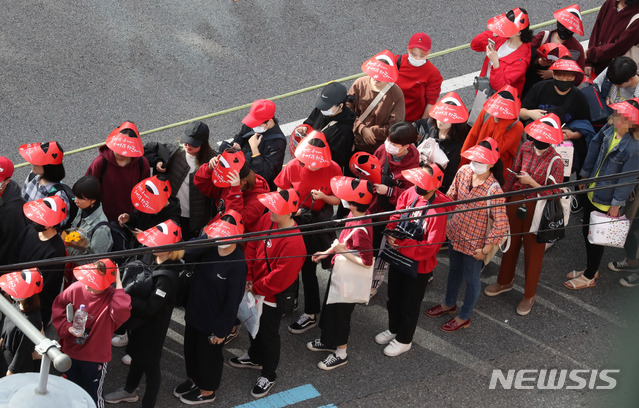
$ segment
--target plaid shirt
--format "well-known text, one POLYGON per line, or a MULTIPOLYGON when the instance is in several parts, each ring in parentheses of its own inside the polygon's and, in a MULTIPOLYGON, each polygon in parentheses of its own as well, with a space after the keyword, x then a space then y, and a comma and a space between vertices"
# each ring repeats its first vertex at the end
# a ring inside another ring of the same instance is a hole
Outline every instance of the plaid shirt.
MULTIPOLYGON (((35 175, 30 181, 29 179, 31 172, 27 177, 21 191, 23 199, 27 202, 47 197, 50 190, 51 190, 55 183, 51 182, 44 184, 40 184, 41 175, 35 175)), ((61 197, 69 210, 70 204, 69 198, 64 191, 59 191, 55 194, 61 197)), ((66 223, 69 216, 68 214, 61 223, 62 224, 66 223)))
MULTIPOLYGON (((537 155, 532 142, 527 142, 522 145, 516 158, 512 170, 518 173, 525 170, 534 180, 542 186, 546 185, 547 170, 551 160, 555 157, 560 155, 553 148, 549 148, 542 155, 537 155)), ((523 184, 511 173, 507 171, 508 175, 503 190, 507 192, 525 190, 532 187, 523 184)), ((563 163, 560 158, 553 163, 553 167, 550 173, 559 184, 563 181, 563 163)), ((541 192, 537 194, 522 193, 525 198, 533 198, 537 196, 544 196, 561 192, 558 188, 541 192)), ((552 179, 547 182, 553 184, 552 179)))
MULTIPOLYGON (((508 220, 504 206, 484 209, 487 202, 483 200, 456 206, 458 210, 473 208, 478 210, 455 213, 449 220, 447 224, 447 236, 451 241, 453 247, 456 251, 473 256, 474 250, 483 248, 487 244, 498 244, 508 231, 508 220), (487 235, 488 214, 493 220, 493 226, 487 235)), ((501 194, 502 190, 492 173, 482 184, 471 189, 472 177, 473 173, 469 165, 464 165, 458 171, 452 184, 447 193, 448 197, 454 200, 464 200, 488 196, 494 194, 501 194), (496 182, 497 186, 492 187, 496 182)), ((491 199, 489 204, 505 204, 505 198, 491 199)))

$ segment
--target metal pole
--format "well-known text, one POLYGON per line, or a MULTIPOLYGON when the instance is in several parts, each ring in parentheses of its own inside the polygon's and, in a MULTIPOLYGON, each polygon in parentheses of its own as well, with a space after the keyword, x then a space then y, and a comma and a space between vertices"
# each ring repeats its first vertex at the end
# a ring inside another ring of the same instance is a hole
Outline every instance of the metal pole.
POLYGON ((40 368, 38 386, 35 392, 42 395, 47 393, 47 389, 48 377, 51 360, 46 353, 42 355, 42 360, 40 368))

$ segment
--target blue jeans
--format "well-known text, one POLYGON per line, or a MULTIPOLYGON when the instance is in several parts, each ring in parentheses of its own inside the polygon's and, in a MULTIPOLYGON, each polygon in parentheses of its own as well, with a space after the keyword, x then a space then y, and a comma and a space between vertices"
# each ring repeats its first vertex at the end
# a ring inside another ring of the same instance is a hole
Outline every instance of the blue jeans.
POLYGON ((449 248, 449 262, 450 264, 445 301, 445 305, 449 307, 456 305, 458 296, 462 283, 466 281, 466 288, 464 302, 457 317, 463 320, 469 319, 479 296, 481 287, 480 276, 483 262, 473 257, 454 250, 451 244, 449 248))

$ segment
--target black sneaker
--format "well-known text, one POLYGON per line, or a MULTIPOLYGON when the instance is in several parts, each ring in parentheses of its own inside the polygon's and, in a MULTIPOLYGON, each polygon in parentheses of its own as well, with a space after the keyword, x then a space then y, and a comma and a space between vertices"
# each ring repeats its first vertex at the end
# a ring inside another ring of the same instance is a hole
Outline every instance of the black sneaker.
POLYGON ((299 317, 297 321, 288 326, 288 331, 293 334, 300 334, 305 332, 317 326, 317 322, 316 318, 310 316, 305 313, 299 317))
POLYGON ((326 359, 319 363, 318 362, 318 367, 323 370, 332 370, 340 366, 347 364, 348 360, 348 355, 344 358, 339 357, 334 353, 329 355, 326 359))
POLYGON ((620 279, 619 283, 624 286, 627 287, 634 287, 639 285, 639 274, 635 272, 625 277, 620 279))
POLYGON ((639 265, 630 265, 627 260, 627 258, 623 259, 625 260, 619 261, 613 261, 608 264, 608 268, 613 271, 622 272, 626 272, 635 271, 639 270, 639 265))
POLYGON ((195 405, 214 402, 216 397, 215 392, 208 396, 202 396, 200 392, 199 388, 195 388, 179 397, 181 402, 188 405, 195 405))
POLYGON ((247 368, 261 370, 263 366, 259 364, 252 361, 247 352, 245 354, 239 357, 234 357, 229 360, 229 365, 236 368, 247 368))
POLYGON ((251 395, 256 398, 261 398, 268 394, 268 393, 274 384, 275 381, 269 381, 266 377, 260 376, 257 381, 256 385, 252 389, 251 395))
POLYGON ((178 398, 184 394, 196 388, 195 384, 190 380, 188 379, 178 385, 173 391, 173 395, 178 398))
POLYGON ((225 345, 226 345, 236 338, 238 335, 239 331, 239 327, 236 326, 234 331, 233 331, 227 336, 226 337, 223 343, 225 345))
POLYGON ((321 339, 315 339, 312 341, 307 343, 307 348, 312 351, 328 351, 332 352, 335 351, 335 347, 330 347, 326 345, 321 342, 321 339))

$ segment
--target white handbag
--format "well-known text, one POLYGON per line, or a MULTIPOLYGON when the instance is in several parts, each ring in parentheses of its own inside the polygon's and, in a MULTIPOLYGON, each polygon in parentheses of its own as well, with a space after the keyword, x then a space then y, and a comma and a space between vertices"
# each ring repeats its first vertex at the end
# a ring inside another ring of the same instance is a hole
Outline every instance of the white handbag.
POLYGON ((606 214, 596 211, 590 213, 588 240, 591 244, 621 248, 624 246, 630 227, 630 222, 625 216, 617 217, 612 217, 606 214))
MULTIPOLYGON (((351 261, 343 255, 339 254, 335 258, 330 279, 330 284, 327 301, 327 304, 338 303, 361 303, 368 304, 370 298, 372 279, 373 281, 373 265, 367 267, 359 265, 351 261)), ((367 230, 363 227, 359 227, 352 230, 346 238, 344 242, 348 240, 357 229, 367 230)))

